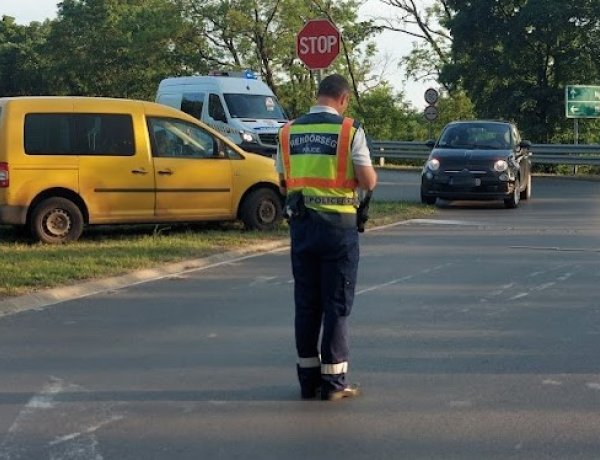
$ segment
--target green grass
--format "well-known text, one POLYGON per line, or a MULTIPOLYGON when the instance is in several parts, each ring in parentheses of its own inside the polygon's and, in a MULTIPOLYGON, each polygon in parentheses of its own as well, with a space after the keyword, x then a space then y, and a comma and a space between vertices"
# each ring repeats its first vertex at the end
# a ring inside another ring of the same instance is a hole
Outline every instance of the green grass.
MULTIPOLYGON (((161 264, 197 258, 241 248, 248 245, 288 238, 288 226, 284 223, 274 232, 245 232, 239 223, 208 224, 164 225, 111 226, 93 227, 85 231, 80 241, 68 245, 54 246, 29 242, 16 234, 11 227, 0 227, 0 255, 2 262, 0 274, 0 298, 24 294, 46 288, 72 284, 78 281, 122 274, 138 269, 153 267, 161 264)), ((368 227, 430 215, 434 208, 400 202, 373 202, 368 227)))

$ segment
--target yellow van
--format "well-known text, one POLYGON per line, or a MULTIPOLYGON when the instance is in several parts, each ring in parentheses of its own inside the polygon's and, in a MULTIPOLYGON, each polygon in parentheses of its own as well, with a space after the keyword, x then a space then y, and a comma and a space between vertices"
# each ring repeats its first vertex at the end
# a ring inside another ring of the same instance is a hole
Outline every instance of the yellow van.
POLYGON ((75 97, 17 97, 0 99, 0 223, 26 227, 35 238, 47 243, 62 243, 79 239, 85 225, 182 222, 241 219, 248 229, 271 230, 282 217, 282 201, 272 159, 245 152, 220 134, 196 119, 178 110, 154 103, 121 99, 75 97))

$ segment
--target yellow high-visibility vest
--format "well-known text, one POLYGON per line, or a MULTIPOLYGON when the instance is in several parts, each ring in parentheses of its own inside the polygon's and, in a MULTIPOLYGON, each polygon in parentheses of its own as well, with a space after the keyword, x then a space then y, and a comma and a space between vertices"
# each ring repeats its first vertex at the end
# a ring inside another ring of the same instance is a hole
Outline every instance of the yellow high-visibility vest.
POLYGON ((354 119, 341 117, 325 112, 308 114, 287 124, 280 130, 279 141, 288 193, 299 192, 303 194, 306 207, 323 212, 348 213, 356 213, 356 191, 357 183, 351 158, 352 140, 357 129, 354 119))

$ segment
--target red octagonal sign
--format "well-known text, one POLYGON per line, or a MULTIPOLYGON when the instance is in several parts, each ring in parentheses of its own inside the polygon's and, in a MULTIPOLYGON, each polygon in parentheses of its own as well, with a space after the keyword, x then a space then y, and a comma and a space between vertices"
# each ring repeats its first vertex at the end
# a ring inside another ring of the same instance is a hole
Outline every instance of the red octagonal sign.
POLYGON ((298 57, 310 70, 326 69, 338 55, 340 50, 340 33, 333 23, 325 19, 318 19, 308 21, 297 35, 296 42, 296 48, 298 57))

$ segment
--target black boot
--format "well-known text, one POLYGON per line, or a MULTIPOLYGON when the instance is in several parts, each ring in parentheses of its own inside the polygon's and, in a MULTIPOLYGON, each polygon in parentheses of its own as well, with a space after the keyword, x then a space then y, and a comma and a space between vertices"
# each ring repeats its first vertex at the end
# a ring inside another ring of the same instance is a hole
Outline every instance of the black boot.
POLYGON ((321 385, 321 378, 320 367, 301 368, 301 367, 297 365, 297 369, 298 377, 300 385, 302 399, 310 399, 315 398, 319 389, 321 385))

